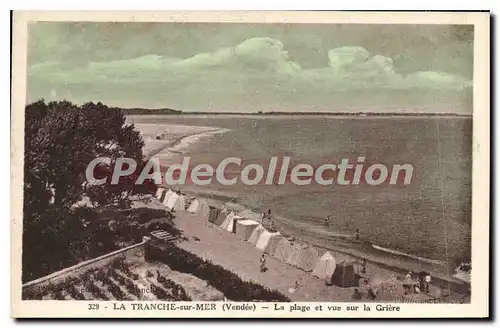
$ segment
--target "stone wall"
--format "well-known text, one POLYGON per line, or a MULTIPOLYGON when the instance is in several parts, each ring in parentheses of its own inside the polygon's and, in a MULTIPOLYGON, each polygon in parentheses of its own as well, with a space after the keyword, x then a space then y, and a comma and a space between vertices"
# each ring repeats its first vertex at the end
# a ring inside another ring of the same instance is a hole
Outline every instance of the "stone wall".
POLYGON ((147 245, 150 241, 149 237, 144 237, 142 242, 121 249, 101 256, 96 258, 85 261, 78 264, 53 273, 51 274, 26 283, 22 285, 22 292, 33 292, 42 290, 49 285, 60 283, 71 277, 82 275, 91 270, 108 265, 118 258, 137 257, 145 258, 145 253, 147 245))

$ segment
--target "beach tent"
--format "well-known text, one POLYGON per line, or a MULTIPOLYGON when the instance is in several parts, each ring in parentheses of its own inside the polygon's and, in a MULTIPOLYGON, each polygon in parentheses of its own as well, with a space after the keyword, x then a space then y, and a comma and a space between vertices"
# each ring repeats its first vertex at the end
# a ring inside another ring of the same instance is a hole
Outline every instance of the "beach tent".
POLYGON ((248 240, 255 228, 257 228, 259 224, 257 221, 246 219, 241 219, 243 220, 238 220, 236 224, 236 235, 240 237, 244 240, 248 240))
POLYGON ((233 219, 229 224, 227 228, 227 231, 234 233, 236 233, 237 223, 238 221, 243 220, 244 220, 243 218, 237 215, 234 215, 233 219))
POLYGON ((166 207, 170 210, 174 209, 175 204, 176 205, 178 198, 179 200, 179 195, 176 193, 172 193, 172 194, 168 199, 165 197, 164 203, 166 207))
POLYGON ((168 203, 168 201, 173 195, 176 195, 175 191, 174 193, 170 188, 165 194, 162 203, 163 201, 163 203, 166 207, 168 203))
POLYGON ((226 218, 222 224, 221 223, 221 228, 230 232, 231 232, 235 233, 236 229, 236 223, 239 219, 240 220, 244 219, 234 214, 234 212, 231 212, 226 218))
POLYGON ((199 200, 200 206, 199 210, 197 213, 200 218, 208 220, 209 218, 210 212, 210 208, 207 202, 203 200, 199 200))
POLYGON ((191 203, 187 209, 186 211, 191 214, 195 214, 201 218, 205 218, 208 219, 209 213, 210 212, 209 207, 205 199, 201 199, 195 198, 191 203))
POLYGON ((156 198, 160 200, 161 202, 161 199, 164 193, 164 188, 158 188, 156 192, 156 198))
POLYGON ((292 250, 292 245, 288 239, 284 238, 285 239, 280 240, 273 255, 273 257, 280 261, 281 262, 285 263, 285 262, 288 258, 290 254, 291 248, 292 250))
POLYGON ((280 233, 278 232, 272 233, 266 230, 264 230, 260 235, 255 247, 262 251, 264 251, 268 245, 268 244, 270 240, 273 235, 279 235, 280 233))
POLYGON ((218 215, 214 223, 215 224, 219 226, 221 226, 227 217, 230 213, 231 212, 226 209, 221 209, 223 210, 220 210, 218 215))
POLYGON ((291 246, 290 251, 288 257, 285 261, 285 263, 293 266, 298 267, 299 265, 300 258, 303 251, 307 246, 307 245, 297 241, 295 241, 291 246))
POLYGON ((285 239, 285 237, 279 234, 275 234, 271 236, 271 237, 266 248, 265 248, 264 252, 272 256, 275 252, 278 244, 281 240, 281 239, 285 239))
POLYGON ((159 199, 159 200, 162 204, 165 200, 166 199, 168 190, 167 189, 163 189, 159 199))
POLYGON ((187 209, 186 211, 191 214, 196 214, 199 210, 201 205, 199 201, 195 198, 190 204, 187 209))
POLYGON ((302 249, 302 250, 299 257, 298 266, 301 269, 307 272, 309 272, 313 270, 318 260, 318 256, 319 256, 317 248, 309 245, 306 248, 302 249))
POLYGON ((355 272, 353 263, 351 262, 343 261, 339 264, 337 264, 334 272, 331 278, 331 284, 341 287, 355 287, 359 286, 359 281, 355 272))
POLYGON ((181 195, 178 196, 176 201, 174 205, 174 210, 177 212, 184 212, 186 209, 186 200, 185 196, 181 194, 181 195))
POLYGON ((249 209, 245 209, 245 210, 239 212, 236 214, 246 219, 253 220, 259 222, 261 222, 262 215, 253 211, 249 209))
POLYGON ((255 246, 256 245, 261 233, 266 230, 262 225, 258 225, 253 231, 249 238, 248 237, 248 242, 249 242, 255 246))
POLYGON ((336 268, 336 261, 334 257, 328 252, 327 252, 321 256, 312 272, 312 275, 324 280, 328 279, 332 279, 331 278, 336 268))
MULTIPOLYGON (((232 211, 228 213, 228 214, 223 221, 223 222, 220 223, 220 227, 225 230, 227 230, 227 228, 234 217, 236 215, 232 211)), ((219 214, 219 218, 220 220, 220 216, 219 214)))
POLYGON ((221 210, 220 209, 213 206, 210 206, 209 209, 209 221, 213 223, 215 222, 218 217, 221 210))

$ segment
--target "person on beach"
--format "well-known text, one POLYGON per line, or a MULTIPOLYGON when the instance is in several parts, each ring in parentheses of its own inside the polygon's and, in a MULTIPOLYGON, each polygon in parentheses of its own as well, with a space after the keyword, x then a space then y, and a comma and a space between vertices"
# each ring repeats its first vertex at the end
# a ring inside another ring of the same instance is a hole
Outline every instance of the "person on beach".
POLYGON ((355 236, 356 234, 356 240, 359 240, 359 236, 360 238, 359 233, 359 229, 356 229, 355 236))
POLYGON ((325 226, 325 227, 329 228, 329 219, 330 218, 326 217, 324 222, 325 226))
POLYGON ((298 289, 299 285, 298 281, 295 281, 294 286, 288 289, 289 293, 293 294, 298 289))
POLYGON ((362 274, 366 274, 366 270, 367 262, 365 257, 363 260, 361 271, 362 274))
POLYGON ((425 278, 427 274, 425 271, 420 271, 418 275, 418 285, 420 290, 423 291, 425 290, 425 278))
POLYGON ((367 290, 368 294, 368 296, 371 300, 375 300, 377 298, 377 294, 376 293, 370 285, 367 290))
POLYGON ((428 293, 429 293, 429 285, 431 281, 431 277, 430 273, 427 273, 425 277, 425 292, 428 293))
POLYGON ((267 271, 266 265, 266 261, 265 254, 262 254, 262 255, 260 259, 260 272, 264 272, 267 271))
POLYGON ((267 213, 265 215, 266 219, 271 220, 271 209, 268 209, 267 213))

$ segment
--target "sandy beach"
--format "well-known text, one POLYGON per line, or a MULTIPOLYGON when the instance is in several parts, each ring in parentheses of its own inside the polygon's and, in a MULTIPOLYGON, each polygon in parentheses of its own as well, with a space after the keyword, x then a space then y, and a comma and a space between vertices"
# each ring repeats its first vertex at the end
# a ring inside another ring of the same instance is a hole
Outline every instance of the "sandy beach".
MULTIPOLYGON (((142 136, 145 144, 143 150, 145 156, 149 158, 156 156, 160 156, 163 158, 167 158, 169 154, 181 153, 188 148, 190 144, 197 142, 199 138, 208 137, 212 134, 217 133, 224 133, 227 129, 217 128, 219 127, 194 126, 178 125, 174 124, 166 125, 133 123, 142 136)), ((127 123, 132 123, 130 118, 127 123)))
MULTIPOLYGON (((223 266, 237 274, 245 280, 255 281, 272 289, 276 289, 289 296, 292 300, 303 301, 320 301, 351 300, 352 290, 327 285, 322 281, 299 269, 283 263, 271 257, 267 261, 269 269, 265 274, 260 272, 258 263, 262 252, 230 233, 207 221, 186 213, 177 213, 176 225, 189 239, 179 244, 180 247, 223 266), (290 290, 297 282, 300 286, 296 291, 290 290)), ((327 243, 323 244, 303 231, 298 226, 292 227, 277 213, 275 217, 277 228, 286 235, 297 235, 306 242, 313 242, 315 246, 324 247, 333 254, 338 261, 360 261, 368 259, 367 276, 370 280, 386 280, 400 276, 409 270, 416 272, 425 269, 435 277, 437 285, 432 288, 430 294, 443 294, 441 289, 452 290, 459 285, 458 292, 452 292, 451 300, 456 301, 464 298, 463 290, 467 289, 461 280, 447 276, 444 268, 440 264, 403 256, 404 254, 392 254, 383 248, 379 249, 371 247, 367 253, 366 245, 352 242, 352 235, 339 233, 331 235, 327 243), (332 248, 332 238, 335 242, 332 248)), ((177 156, 181 155, 202 138, 210 138, 213 133, 226 133, 227 129, 216 127, 180 125, 176 124, 136 124, 136 128, 143 134, 145 142, 144 152, 146 156, 154 156, 160 158, 162 163, 172 163, 177 156), (156 139, 161 135, 161 140, 156 139)), ((238 196, 191 185, 182 187, 183 192, 192 197, 202 197, 224 202, 238 196)), ((422 294, 419 301, 432 298, 422 294)), ((361 285, 360 290, 367 287, 361 285)))
MULTIPOLYGON (((432 284, 428 293, 410 294, 401 299, 393 294, 381 292, 376 300, 369 298, 368 287, 383 281, 395 281, 402 278, 403 274, 369 260, 363 277, 368 280, 368 284, 361 284, 358 289, 362 295, 361 299, 353 299, 354 288, 343 288, 328 284, 323 280, 313 276, 310 272, 306 272, 298 268, 282 262, 266 254, 266 272, 260 272, 259 260, 263 253, 251 243, 243 240, 235 234, 227 231, 196 214, 191 214, 182 211, 175 213, 174 226, 181 231, 184 238, 177 242, 177 246, 215 264, 220 265, 236 274, 245 281, 252 281, 268 288, 277 290, 287 296, 293 301, 324 301, 337 302, 342 301, 357 302, 391 302, 395 301, 414 302, 468 302, 468 296, 466 292, 451 290, 432 284)), ((355 263, 358 269, 361 264, 358 257, 352 256, 345 253, 329 250, 339 264, 343 261, 355 263)), ((164 207, 158 200, 154 200, 146 206, 158 209, 164 207)))

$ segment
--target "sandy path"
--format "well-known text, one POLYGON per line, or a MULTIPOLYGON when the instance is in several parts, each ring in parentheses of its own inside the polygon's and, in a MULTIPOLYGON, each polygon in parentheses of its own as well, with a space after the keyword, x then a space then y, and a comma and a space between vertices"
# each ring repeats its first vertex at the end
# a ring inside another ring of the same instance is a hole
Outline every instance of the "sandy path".
MULTIPOLYGON (((266 255, 268 271, 260 273, 259 259, 262 253, 251 244, 242 240, 234 234, 228 232, 207 221, 201 220, 192 215, 185 213, 177 213, 176 226, 183 231, 186 237, 198 237, 199 241, 194 238, 178 243, 180 247, 226 268, 240 276, 244 280, 253 281, 272 289, 276 289, 287 296, 293 301, 350 301, 354 288, 342 288, 334 286, 327 286, 325 282, 301 270, 278 261, 266 255), (294 285, 297 280, 300 286, 292 295, 288 290, 294 285)), ((379 276, 388 277, 393 273, 367 264, 367 271, 375 273, 379 276)), ((335 254, 336 260, 350 260, 347 256, 340 254, 335 254)))

